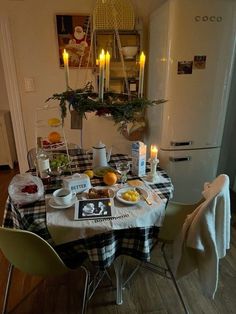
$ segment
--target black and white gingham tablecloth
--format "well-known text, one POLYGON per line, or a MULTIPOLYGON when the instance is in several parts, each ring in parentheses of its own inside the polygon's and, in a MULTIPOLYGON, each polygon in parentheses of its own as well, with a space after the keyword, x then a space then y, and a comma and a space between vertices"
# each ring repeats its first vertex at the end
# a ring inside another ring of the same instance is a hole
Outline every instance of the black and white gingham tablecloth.
MULTIPOLYGON (((12 203, 10 198, 8 198, 5 209, 3 226, 11 228, 21 228, 36 233, 53 245, 55 249, 67 265, 72 267, 87 258, 96 266, 102 269, 110 266, 118 255, 128 255, 143 261, 148 261, 150 258, 151 250, 158 237, 159 228, 155 226, 140 228, 133 228, 118 230, 100 234, 87 238, 60 245, 55 246, 47 228, 46 221, 46 208, 44 199, 28 205, 18 208, 12 203)), ((170 179, 164 170, 157 168, 158 174, 162 176, 164 183, 149 185, 159 196, 166 204, 172 196, 173 190, 173 186, 170 179)), ((88 169, 92 169, 92 158, 91 154, 78 154, 71 157, 72 161, 71 166, 72 173, 79 172, 83 172, 88 169)), ((115 163, 119 160, 132 160, 127 155, 119 154, 111 155, 109 165, 115 168, 115 163)), ((50 193, 58 187, 52 181, 51 185, 45 186, 45 194, 50 193)), ((101 178, 94 178, 90 180, 93 186, 104 185, 101 178)), ((127 179, 132 179, 135 177, 130 174, 127 179)))

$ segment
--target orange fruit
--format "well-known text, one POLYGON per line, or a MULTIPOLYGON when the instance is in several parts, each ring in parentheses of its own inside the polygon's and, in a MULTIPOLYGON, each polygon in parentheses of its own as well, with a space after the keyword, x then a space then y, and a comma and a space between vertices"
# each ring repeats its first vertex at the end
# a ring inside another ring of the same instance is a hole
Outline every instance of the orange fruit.
POLYGON ((108 172, 104 175, 103 180, 105 184, 110 186, 115 184, 117 181, 117 175, 113 172, 108 172))
POLYGON ((48 140, 52 143, 56 143, 60 142, 61 139, 61 135, 57 132, 51 132, 48 136, 48 140))

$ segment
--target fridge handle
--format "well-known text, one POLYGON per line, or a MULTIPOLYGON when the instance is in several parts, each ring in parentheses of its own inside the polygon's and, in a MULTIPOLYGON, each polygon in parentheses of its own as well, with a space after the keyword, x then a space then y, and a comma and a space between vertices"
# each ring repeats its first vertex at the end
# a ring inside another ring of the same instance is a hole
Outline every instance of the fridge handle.
POLYGON ((185 156, 187 157, 169 157, 169 159, 171 162, 175 162, 190 161, 191 159, 191 157, 189 156, 185 156))
POLYGON ((193 141, 178 142, 171 141, 170 144, 172 146, 189 146, 193 144, 193 141))

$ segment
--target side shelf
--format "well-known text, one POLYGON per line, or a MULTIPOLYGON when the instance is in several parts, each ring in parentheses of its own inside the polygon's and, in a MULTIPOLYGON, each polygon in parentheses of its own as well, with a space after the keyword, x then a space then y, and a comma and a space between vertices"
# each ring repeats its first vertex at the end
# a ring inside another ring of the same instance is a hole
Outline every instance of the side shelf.
POLYGON ((117 41, 117 36, 115 31, 111 30, 98 30, 94 32, 94 56, 97 60, 102 49, 109 52, 111 57, 110 64, 110 90, 116 92, 126 92, 125 84, 124 79, 124 74, 120 54, 118 40, 120 41, 121 47, 133 46, 137 46, 137 54, 132 58, 126 58, 124 55, 124 61, 125 69, 128 80, 130 90, 132 93, 136 93, 138 89, 139 65, 137 61, 140 53, 140 35, 138 31, 134 30, 130 30, 124 31, 119 30, 119 35, 117 41))

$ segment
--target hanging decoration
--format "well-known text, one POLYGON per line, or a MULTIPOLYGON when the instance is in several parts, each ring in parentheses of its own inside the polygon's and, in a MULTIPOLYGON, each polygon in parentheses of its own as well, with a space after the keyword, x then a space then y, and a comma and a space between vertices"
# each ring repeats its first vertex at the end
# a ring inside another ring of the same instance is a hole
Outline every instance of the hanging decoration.
MULTIPOLYGON (((66 83, 67 88, 65 92, 54 94, 46 100, 58 100, 60 105, 62 124, 66 115, 68 109, 81 120, 89 112, 94 112, 98 116, 111 116, 116 124, 119 124, 118 129, 127 139, 131 140, 135 137, 140 137, 140 133, 144 132, 145 128, 145 113, 148 106, 165 102, 163 99, 154 101, 151 101, 143 97, 145 61, 146 57, 142 51, 140 56, 139 67, 139 85, 138 94, 131 94, 130 92, 121 44, 119 34, 119 30, 126 29, 134 29, 134 23, 135 21, 133 9, 129 1, 125 0, 97 0, 93 15, 93 32, 97 29, 110 29, 114 30, 116 40, 120 57, 125 85, 126 93, 117 93, 109 90, 110 72, 110 56, 109 51, 101 50, 99 57, 96 62, 99 68, 99 75, 98 92, 95 92, 92 82, 88 82, 84 88, 72 90, 69 85, 69 78, 68 55, 64 50, 63 58, 65 67, 66 83)), ((92 40, 89 55, 92 57, 91 49, 92 49, 92 40)), ((80 126, 75 128, 82 128, 82 120, 80 126)))
POLYGON ((64 92, 59 94, 55 94, 51 97, 46 100, 59 100, 61 111, 61 117, 63 122, 67 113, 67 109, 77 111, 82 116, 86 117, 86 113, 90 112, 94 112, 98 116, 103 116, 110 115, 113 119, 116 124, 119 123, 125 124, 136 121, 140 121, 140 115, 143 116, 147 107, 156 104, 160 104, 166 101, 164 100, 151 101, 144 98, 137 98, 136 96, 111 92, 104 92, 103 97, 104 97, 103 101, 94 90, 93 86, 90 81, 83 89, 72 90, 68 90, 64 92))

